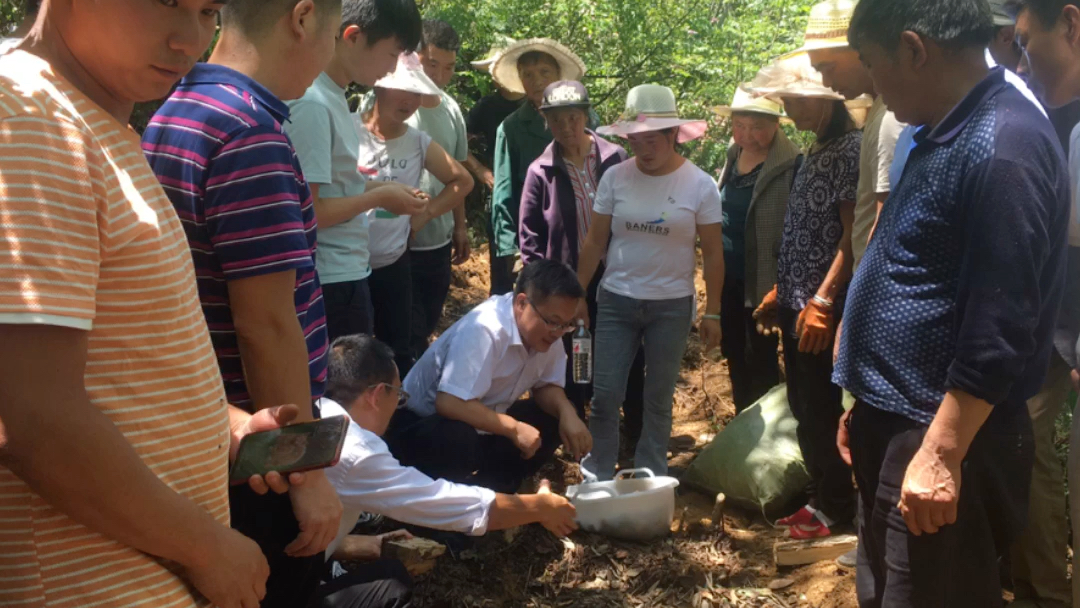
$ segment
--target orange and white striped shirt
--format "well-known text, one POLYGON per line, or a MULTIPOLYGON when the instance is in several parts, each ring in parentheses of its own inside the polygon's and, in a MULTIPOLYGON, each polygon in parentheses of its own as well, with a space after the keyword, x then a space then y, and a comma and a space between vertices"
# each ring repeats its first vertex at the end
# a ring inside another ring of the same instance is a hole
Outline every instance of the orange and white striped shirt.
MULTIPOLYGON (((0 57, 0 324, 42 324, 82 329, 89 333, 85 385, 90 401, 110 418, 150 469, 171 488, 201 506, 225 525, 229 522, 227 486, 228 412, 219 371, 199 302, 190 254, 181 223, 144 158, 138 137, 31 54, 16 51, 0 57)), ((11 471, 0 466, 0 607, 203 607, 177 574, 178 566, 143 553, 83 527, 39 497, 11 471)))

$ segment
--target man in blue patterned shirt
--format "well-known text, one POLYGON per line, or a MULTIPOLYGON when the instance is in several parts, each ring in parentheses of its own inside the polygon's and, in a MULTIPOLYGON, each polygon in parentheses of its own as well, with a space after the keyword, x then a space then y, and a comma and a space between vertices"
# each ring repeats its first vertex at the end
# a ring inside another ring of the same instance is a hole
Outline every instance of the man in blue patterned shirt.
POLYGON ((1030 422, 1025 401, 1039 390, 1052 347, 1051 333, 1063 291, 1069 190, 1060 144, 1048 120, 1005 79, 1002 68, 988 69, 983 54, 993 32, 991 12, 984 0, 861 0, 850 25, 849 38, 871 72, 876 88, 899 120, 921 127, 902 177, 892 191, 866 255, 852 282, 834 380, 858 398, 837 439, 843 453, 849 449, 861 496, 858 593, 861 607, 1001 607, 997 557, 1024 525, 1033 454, 1030 422))

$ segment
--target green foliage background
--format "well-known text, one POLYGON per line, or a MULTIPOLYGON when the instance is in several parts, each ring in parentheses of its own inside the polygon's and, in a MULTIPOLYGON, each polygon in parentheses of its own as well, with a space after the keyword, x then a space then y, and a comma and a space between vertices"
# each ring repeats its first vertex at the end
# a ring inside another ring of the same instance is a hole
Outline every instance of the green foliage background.
POLYGON ((469 69, 467 62, 485 56, 497 33, 518 39, 543 36, 554 38, 578 52, 589 69, 585 80, 602 121, 611 121, 621 113, 627 90, 641 83, 661 83, 675 89, 683 116, 709 119, 713 124, 707 137, 688 146, 686 152, 695 163, 710 172, 721 166, 730 132, 714 115, 711 108, 728 102, 738 84, 750 80, 758 69, 777 56, 800 45, 811 0, 419 0, 424 17, 444 18, 458 30, 463 42, 459 64, 461 71, 451 89, 464 108, 494 89, 488 74, 469 69))

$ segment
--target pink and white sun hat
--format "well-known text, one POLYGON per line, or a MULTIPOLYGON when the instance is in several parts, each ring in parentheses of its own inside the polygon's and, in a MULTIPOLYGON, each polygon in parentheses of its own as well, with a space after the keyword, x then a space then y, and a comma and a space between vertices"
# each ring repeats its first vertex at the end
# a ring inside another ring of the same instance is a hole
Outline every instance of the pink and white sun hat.
POLYGON ((600 128, 596 131, 602 135, 613 135, 623 137, 634 134, 678 128, 677 142, 682 143, 702 137, 708 128, 707 121, 703 120, 683 119, 679 117, 674 93, 669 87, 653 84, 638 85, 630 90, 627 96, 625 111, 620 119, 612 125, 600 128))
POLYGON ((400 53, 395 71, 385 76, 375 83, 376 88, 399 90, 423 95, 422 105, 426 108, 434 108, 441 104, 441 90, 425 73, 419 58, 415 52, 400 53))

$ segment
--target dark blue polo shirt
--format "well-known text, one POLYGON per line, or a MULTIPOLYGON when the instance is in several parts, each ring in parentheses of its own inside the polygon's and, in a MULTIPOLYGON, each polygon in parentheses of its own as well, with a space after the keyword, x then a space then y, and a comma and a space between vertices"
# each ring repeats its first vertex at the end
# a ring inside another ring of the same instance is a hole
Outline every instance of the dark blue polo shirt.
POLYGON ((1063 292, 1070 193, 1062 150, 1051 124, 1030 101, 1005 81, 1003 68, 996 68, 935 128, 920 130, 899 184, 892 190, 862 264, 858 269, 850 287, 834 380, 867 404, 929 425, 947 390, 959 389, 996 406, 992 419, 1005 420, 1041 388, 1052 347, 1052 331, 1063 292))

